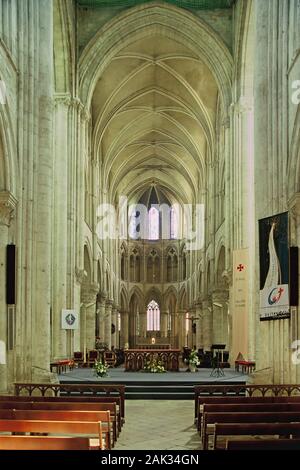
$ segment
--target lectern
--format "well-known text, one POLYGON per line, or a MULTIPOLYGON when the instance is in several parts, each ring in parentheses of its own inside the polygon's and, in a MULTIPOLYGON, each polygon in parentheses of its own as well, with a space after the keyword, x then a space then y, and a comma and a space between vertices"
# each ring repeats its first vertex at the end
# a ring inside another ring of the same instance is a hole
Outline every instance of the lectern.
POLYGON ((225 376, 224 370, 220 367, 220 363, 221 351, 225 349, 226 345, 224 344, 213 344, 211 348, 213 351, 216 350, 216 355, 217 356, 213 357, 213 367, 212 371, 210 375, 212 377, 216 377, 225 376))

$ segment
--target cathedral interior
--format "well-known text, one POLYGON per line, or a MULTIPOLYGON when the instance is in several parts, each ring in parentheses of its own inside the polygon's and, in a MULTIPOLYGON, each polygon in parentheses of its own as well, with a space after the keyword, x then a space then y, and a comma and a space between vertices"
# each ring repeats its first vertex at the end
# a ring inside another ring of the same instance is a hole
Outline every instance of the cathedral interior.
POLYGON ((0 394, 13 393, 15 382, 57 383, 58 375, 50 366, 82 352, 83 361, 98 346, 109 351, 147 349, 194 350, 209 353, 215 345, 222 345, 228 366, 234 369, 238 358, 256 367, 250 371, 252 384, 300 384, 300 367, 294 357, 300 344, 300 320, 298 303, 300 224, 300 9, 298 0, 178 0, 158 1, 122 0, 0 0, 0 394))

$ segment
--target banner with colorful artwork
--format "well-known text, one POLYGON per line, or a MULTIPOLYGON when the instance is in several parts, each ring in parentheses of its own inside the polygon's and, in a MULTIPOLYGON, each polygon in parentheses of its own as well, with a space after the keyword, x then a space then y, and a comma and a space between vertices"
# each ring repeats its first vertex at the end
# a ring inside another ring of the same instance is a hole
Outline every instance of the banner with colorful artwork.
POLYGON ((289 292, 289 256, 288 233, 288 212, 259 220, 259 249, 260 271, 260 321, 290 318, 289 292))

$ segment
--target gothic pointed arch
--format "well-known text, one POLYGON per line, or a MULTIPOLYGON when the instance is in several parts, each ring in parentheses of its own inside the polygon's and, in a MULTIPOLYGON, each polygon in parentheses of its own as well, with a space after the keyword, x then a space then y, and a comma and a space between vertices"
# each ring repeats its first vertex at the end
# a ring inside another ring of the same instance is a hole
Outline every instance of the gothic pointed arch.
POLYGON ((159 306, 162 307, 162 298, 161 291, 157 288, 154 286, 152 286, 147 292, 145 296, 145 304, 146 306, 153 300, 158 303, 159 306))
POLYGON ((159 28, 168 37, 174 38, 174 31, 176 31, 176 39, 191 48, 210 68, 219 86, 224 107, 228 108, 231 103, 231 85, 232 57, 228 49, 217 34, 201 18, 195 17, 192 13, 174 6, 154 2, 147 5, 138 6, 122 13, 103 26, 84 49, 81 55, 79 63, 79 74, 80 94, 83 102, 89 106, 95 85, 104 68, 113 57, 116 52, 135 39, 152 36, 159 28), (100 62, 99 57, 103 58, 100 62))
MULTIPOLYGON (((16 199, 19 197, 18 184, 18 166, 16 158, 17 152, 16 153, 15 137, 11 121, 9 107, 9 102, 5 105, 0 104, 0 191, 7 191, 13 195, 16 199)), ((0 80, 2 79, 1 68, 0 69, 0 80)))
POLYGON ((187 292, 185 287, 182 287, 179 294, 178 307, 179 305, 180 310, 184 310, 187 309, 188 305, 187 296, 187 292))

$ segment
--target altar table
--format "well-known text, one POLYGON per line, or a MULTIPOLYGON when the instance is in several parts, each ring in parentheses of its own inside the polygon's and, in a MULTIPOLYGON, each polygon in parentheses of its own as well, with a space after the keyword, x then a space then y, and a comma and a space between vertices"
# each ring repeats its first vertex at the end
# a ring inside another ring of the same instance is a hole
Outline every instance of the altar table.
POLYGON ((180 349, 129 349, 124 351, 125 355, 125 371, 138 371, 144 369, 145 364, 152 360, 156 359, 161 362, 165 369, 169 371, 179 371, 179 358, 181 351, 180 349))

